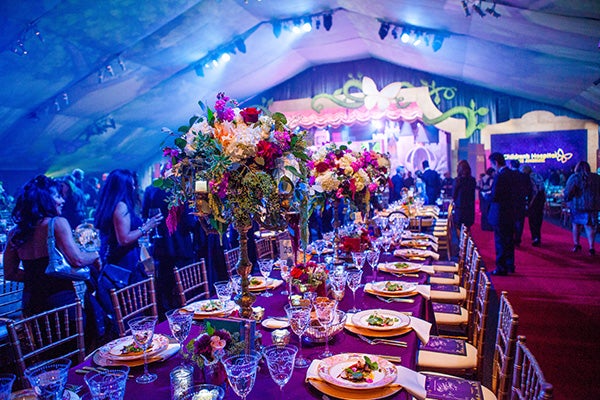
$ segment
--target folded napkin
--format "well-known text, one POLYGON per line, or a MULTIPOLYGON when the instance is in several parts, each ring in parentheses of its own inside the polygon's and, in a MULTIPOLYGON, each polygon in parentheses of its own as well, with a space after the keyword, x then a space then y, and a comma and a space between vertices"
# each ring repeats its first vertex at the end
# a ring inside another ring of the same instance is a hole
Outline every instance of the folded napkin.
POLYGON ((423 272, 427 273, 429 275, 433 275, 435 272, 435 270, 433 266, 431 265, 422 265, 420 270, 423 272))
MULTIPOLYGON (((426 377, 419 373, 399 365, 395 365, 397 372, 396 380, 389 385, 394 386, 400 386, 413 396, 419 400, 424 400, 426 397, 425 382, 426 384, 426 377)), ((305 381, 307 382, 311 380, 323 381, 319 375, 318 371, 320 360, 314 360, 308 368, 305 381)))
POLYGON ((177 343, 170 343, 164 351, 159 353, 154 357, 160 362, 165 361, 178 353, 180 349, 180 345, 177 343))
POLYGON ((269 279, 267 287, 269 289, 273 289, 279 287, 280 285, 284 283, 284 281, 283 280, 275 279, 269 279))
POLYGON ((414 256, 419 257, 430 257, 435 260, 439 260, 439 255, 435 252, 429 250, 411 249, 396 249, 393 254, 397 257, 403 257, 409 258, 414 256))
MULTIPOLYGON (((432 324, 428 322, 415 317, 409 316, 410 323, 409 321, 408 327, 414 330, 416 334, 419 339, 423 344, 427 344, 429 340, 432 324)), ((366 329, 353 323, 352 318, 354 314, 348 312, 345 325, 347 326, 366 329)))

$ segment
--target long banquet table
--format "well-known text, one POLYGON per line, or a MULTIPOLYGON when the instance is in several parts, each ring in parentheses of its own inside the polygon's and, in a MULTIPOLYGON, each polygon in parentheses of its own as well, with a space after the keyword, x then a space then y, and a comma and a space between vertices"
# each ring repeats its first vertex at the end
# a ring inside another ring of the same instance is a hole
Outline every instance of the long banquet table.
MULTIPOLYGON (((419 340, 413 330, 401 336, 401 340, 408 342, 406 348, 384 345, 370 345, 345 329, 330 341, 330 349, 334 354, 352 352, 382 355, 401 356, 400 365, 415 370, 419 340)), ((419 295, 413 296, 414 303, 396 302, 386 303, 363 291, 364 283, 371 281, 371 268, 365 267, 362 280, 363 284, 356 292, 356 304, 361 310, 383 308, 403 312, 410 312, 413 316, 433 322, 432 334, 435 333, 434 313, 430 301, 419 295)), ((170 399, 169 372, 181 362, 180 356, 176 355, 163 362, 149 364, 149 370, 157 374, 158 378, 152 383, 143 385, 136 383, 134 379, 128 379, 125 399, 170 399)), ((284 388, 286 399, 299 399, 304 398, 319 399, 324 398, 322 394, 305 381, 307 369, 295 369, 291 379, 284 388)), ((263 398, 280 398, 279 387, 273 382, 264 363, 257 374, 255 385, 247 400, 263 398)), ((270 289, 274 296, 266 298, 257 293, 257 299, 253 306, 261 306, 265 308, 265 318, 269 316, 285 316, 284 307, 288 300, 287 296, 279 294, 283 289, 283 285, 275 289, 270 289)), ((418 273, 418 277, 412 276, 398 278, 379 271, 378 280, 395 279, 420 283, 427 283, 428 275, 422 272, 418 273)), ((86 366, 94 366, 91 357, 82 364, 71 369, 68 382, 77 385, 84 385, 83 376, 74 372, 86 366)), ((303 353, 306 358, 317 359, 324 348, 324 344, 308 344, 304 342, 303 353)), ((352 292, 348 288, 338 308, 346 312, 353 307, 352 292)), ((271 330, 257 324, 257 329, 262 333, 262 345, 271 345, 271 330)), ((164 321, 157 325, 155 332, 170 335, 168 323, 164 321)), ((388 398, 406 400, 412 397, 403 390, 388 398)), ((188 339, 194 338, 200 333, 200 327, 194 324, 188 339)), ((225 399, 238 399, 239 397, 228 386, 225 399)), ((138 377, 142 372, 144 367, 134 367, 131 373, 138 377)), ((297 336, 292 333, 290 343, 298 345, 297 336)))

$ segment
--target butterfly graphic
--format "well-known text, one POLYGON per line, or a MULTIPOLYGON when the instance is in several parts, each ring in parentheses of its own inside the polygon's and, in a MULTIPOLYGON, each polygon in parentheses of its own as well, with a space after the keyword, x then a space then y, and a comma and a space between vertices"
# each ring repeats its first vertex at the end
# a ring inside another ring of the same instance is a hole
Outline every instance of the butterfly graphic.
POLYGON ((565 163, 570 159, 572 158, 573 154, 574 153, 565 153, 562 148, 559 148, 556 153, 556 158, 558 162, 565 163))

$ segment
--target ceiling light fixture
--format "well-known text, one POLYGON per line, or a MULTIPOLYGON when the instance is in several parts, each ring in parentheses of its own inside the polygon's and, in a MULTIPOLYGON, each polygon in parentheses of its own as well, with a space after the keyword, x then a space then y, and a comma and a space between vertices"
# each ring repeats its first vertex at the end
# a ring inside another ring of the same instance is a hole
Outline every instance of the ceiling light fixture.
POLYGON ((390 28, 390 24, 382 20, 380 28, 378 32, 379 36, 381 40, 384 40, 388 33, 390 28))
POLYGON ((500 15, 495 9, 496 5, 496 3, 493 3, 492 7, 488 7, 486 10, 487 13, 496 18, 497 18, 501 17, 501 13, 500 15))
POLYGON ((323 25, 326 31, 328 31, 331 29, 332 25, 332 13, 325 13, 327 14, 323 14, 323 25))
POLYGON ((462 0, 461 2, 463 10, 464 10, 466 18, 467 16, 468 18, 471 14, 466 0, 462 0))
POLYGON ((482 10, 481 5, 482 1, 480 0, 477 4, 473 4, 472 7, 475 12, 482 18, 486 16, 486 13, 482 10))

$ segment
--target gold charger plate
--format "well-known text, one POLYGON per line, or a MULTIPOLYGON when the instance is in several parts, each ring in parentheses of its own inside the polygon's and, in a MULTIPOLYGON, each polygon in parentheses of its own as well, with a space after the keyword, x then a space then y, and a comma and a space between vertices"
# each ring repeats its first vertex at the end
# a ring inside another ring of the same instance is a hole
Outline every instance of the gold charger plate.
POLYGON ((379 265, 379 270, 381 271, 398 274, 413 273, 420 272, 421 268, 421 264, 408 262, 404 262, 400 261, 401 262, 390 262, 379 265))
POLYGON ((413 329, 409 326, 397 329, 387 331, 383 331, 373 330, 362 328, 352 324, 346 323, 344 327, 348 331, 353 333, 371 337, 375 337, 386 338, 404 335, 413 329))
POLYGON ((398 294, 384 293, 368 288, 370 287, 365 286, 364 291, 365 292, 375 296, 378 296, 392 298, 404 298, 416 296, 419 292, 415 290, 415 291, 402 294, 398 294))
POLYGON ((308 381, 315 389, 329 396, 340 399, 351 400, 356 400, 383 399, 398 393, 403 387, 395 385, 394 386, 390 385, 380 388, 362 390, 348 389, 329 384, 329 383, 316 379, 308 379, 308 381))
MULTIPOLYGON (((120 366, 120 365, 132 367, 142 366, 144 363, 144 358, 137 359, 133 360, 117 360, 111 359, 104 357, 103 353, 99 350, 94 353, 92 361, 97 365, 105 367, 112 366, 120 366)), ((179 350, 179 345, 175 343, 170 342, 169 346, 161 352, 157 353, 152 356, 147 358, 147 363, 161 362, 176 354, 179 350), (174 344, 178 349, 173 348, 174 344)))

